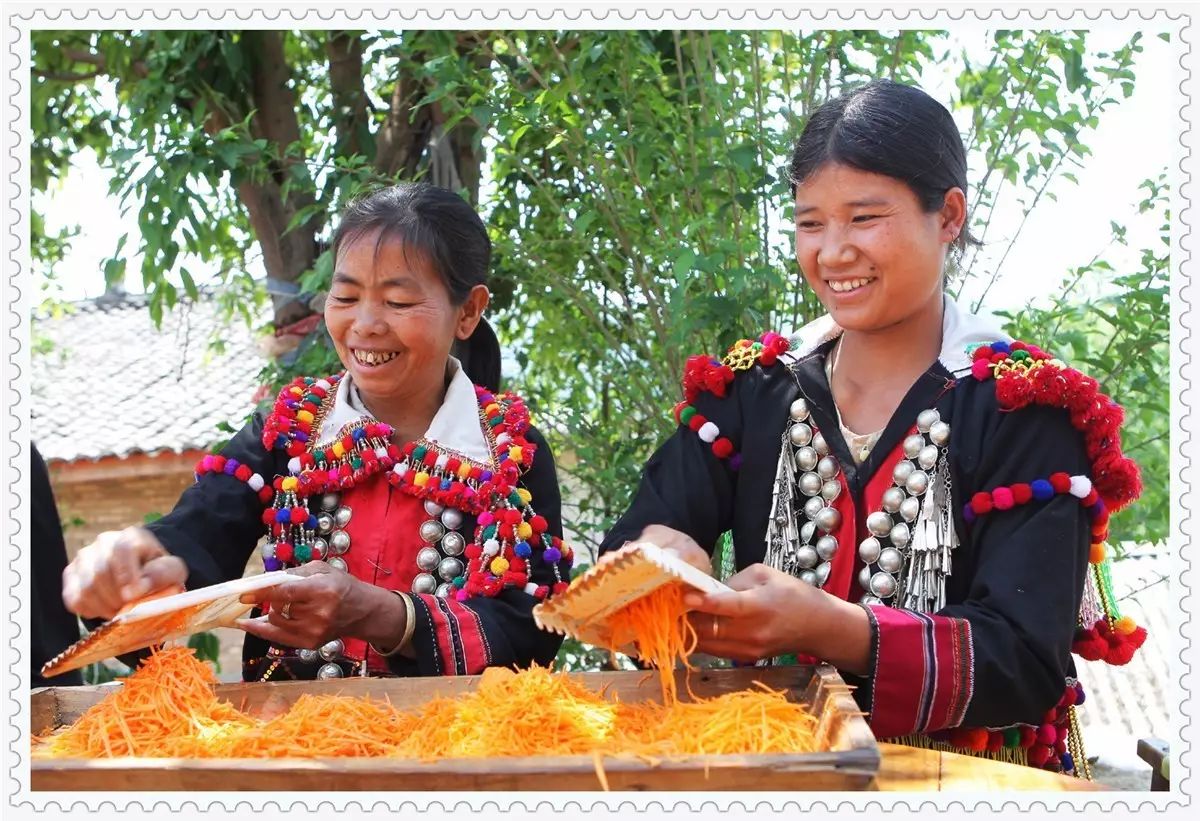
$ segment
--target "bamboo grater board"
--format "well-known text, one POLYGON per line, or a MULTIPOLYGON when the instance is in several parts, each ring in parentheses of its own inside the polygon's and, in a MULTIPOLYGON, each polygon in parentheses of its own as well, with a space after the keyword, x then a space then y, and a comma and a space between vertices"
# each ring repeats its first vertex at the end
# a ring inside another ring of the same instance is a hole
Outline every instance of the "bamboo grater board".
MULTIPOLYGON (((607 627, 608 616, 668 583, 679 581, 706 593, 730 590, 726 585, 653 544, 642 542, 627 545, 615 553, 612 558, 591 568, 572 582, 566 591, 536 606, 533 612, 535 622, 543 629, 570 636, 600 647, 610 647, 611 630, 607 627)), ((632 652, 632 646, 614 649, 627 653, 632 652)))
POLYGON ((229 626, 252 609, 253 605, 240 603, 243 594, 273 587, 288 579, 296 577, 284 571, 274 571, 143 602, 105 623, 46 663, 41 670, 43 676, 49 677, 102 660, 218 627, 229 626))

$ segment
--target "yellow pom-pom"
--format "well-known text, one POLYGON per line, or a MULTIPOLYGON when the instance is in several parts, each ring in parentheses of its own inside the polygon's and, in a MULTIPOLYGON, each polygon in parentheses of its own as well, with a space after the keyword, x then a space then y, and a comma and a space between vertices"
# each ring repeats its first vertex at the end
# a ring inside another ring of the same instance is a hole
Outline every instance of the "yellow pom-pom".
POLYGON ((516 533, 520 539, 529 539, 533 534, 532 526, 527 522, 522 522, 516 526, 516 533))
POLYGON ((1106 547, 1104 543, 1099 542, 1091 544, 1089 551, 1089 562, 1092 564, 1099 564, 1103 562, 1106 556, 1106 547))
POLYGON ((310 411, 301 409, 297 413, 297 418, 301 421, 307 423, 311 423, 314 419, 314 415, 310 411))
POLYGON ((496 557, 490 564, 490 569, 493 574, 499 575, 504 573, 509 568, 509 563, 504 557, 496 557))
POLYGON ((1117 619, 1113 625, 1113 629, 1117 632, 1123 635, 1128 635, 1134 632, 1137 626, 1136 622, 1130 616, 1123 616, 1117 619))
POLYGON ((523 455, 523 449, 518 446, 512 446, 509 451, 509 458, 515 462, 521 462, 523 455))
POLYGON ((298 480, 294 477, 287 477, 282 480, 281 486, 284 491, 294 491, 298 486, 298 480))
POLYGON ((532 498, 532 494, 527 489, 523 488, 517 488, 516 491, 523 503, 527 505, 531 502, 532 498))
POLYGON ((336 458, 341 458, 345 453, 345 449, 340 440, 332 445, 332 450, 336 458))
POLYGON ((414 477, 414 484, 419 487, 423 487, 429 481, 430 475, 426 472, 422 471, 417 473, 414 477))
POLYGON ((458 469, 457 474, 460 479, 464 479, 468 478, 471 470, 471 466, 466 463, 462 463, 458 469))
POLYGON ((495 415, 500 409, 498 404, 493 402, 485 407, 484 413, 486 417, 490 417, 495 415))
POLYGON ((294 386, 289 389, 290 393, 295 396, 302 396, 304 392, 302 388, 294 386))

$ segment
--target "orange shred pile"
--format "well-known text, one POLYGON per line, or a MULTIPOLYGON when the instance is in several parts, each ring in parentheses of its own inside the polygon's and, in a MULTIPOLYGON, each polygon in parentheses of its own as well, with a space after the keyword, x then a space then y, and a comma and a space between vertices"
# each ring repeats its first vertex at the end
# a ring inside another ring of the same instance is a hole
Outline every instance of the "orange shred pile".
POLYGON ((684 585, 680 582, 672 582, 636 599, 607 618, 611 634, 609 650, 615 650, 632 643, 638 656, 658 669, 664 704, 674 704, 677 700, 677 688, 674 672, 677 661, 681 661, 689 672, 693 669, 687 660, 697 645, 697 636, 687 617, 688 611, 683 601, 684 585))
POLYGON ((302 695, 286 712, 266 720, 244 714, 214 696, 212 671, 187 648, 172 648, 154 652, 120 688, 83 714, 74 724, 34 741, 37 757, 108 758, 124 756, 206 758, 314 758, 391 757, 416 760, 591 754, 602 773, 602 756, 636 757, 649 761, 680 756, 731 753, 802 753, 816 748, 816 720, 803 705, 789 701, 785 693, 763 687, 690 702, 624 704, 583 686, 577 679, 538 666, 516 673, 498 668, 488 669, 474 690, 453 698, 436 698, 411 711, 402 710, 386 702, 361 697, 302 695))

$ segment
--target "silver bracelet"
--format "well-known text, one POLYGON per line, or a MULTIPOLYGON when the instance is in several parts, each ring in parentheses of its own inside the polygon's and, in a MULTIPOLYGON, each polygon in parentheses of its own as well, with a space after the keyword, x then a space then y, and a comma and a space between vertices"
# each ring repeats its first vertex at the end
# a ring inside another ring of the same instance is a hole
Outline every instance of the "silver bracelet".
POLYGON ((390 657, 396 654, 410 643, 415 630, 415 621, 416 617, 415 606, 410 596, 402 591, 390 591, 398 596, 405 604, 406 616, 406 621, 403 635, 399 642, 390 651, 385 651, 370 643, 370 648, 383 657, 390 657))

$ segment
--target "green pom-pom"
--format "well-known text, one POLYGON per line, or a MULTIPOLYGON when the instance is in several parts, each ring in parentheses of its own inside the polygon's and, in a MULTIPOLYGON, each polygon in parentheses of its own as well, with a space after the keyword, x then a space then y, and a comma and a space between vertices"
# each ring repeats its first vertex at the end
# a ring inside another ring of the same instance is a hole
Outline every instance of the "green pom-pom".
POLYGON ((690 420, 697 412, 695 408, 689 405, 682 410, 680 414, 680 420, 683 424, 687 424, 690 420))
POLYGON ((465 587, 466 580, 465 577, 460 575, 453 579, 452 584, 457 588, 461 588, 465 587))
POLYGON ((1010 749, 1018 747, 1020 744, 1021 735, 1019 729, 1015 727, 1010 727, 1003 730, 1004 747, 1010 749))
POLYGON ((481 535, 482 540, 485 541, 494 537, 497 531, 497 524, 491 524, 484 528, 481 535))
POLYGON ((425 445, 420 445, 415 448, 411 457, 413 462, 420 462, 424 457, 428 449, 425 445))
POLYGON ((312 545, 304 544, 295 547, 294 556, 297 562, 302 563, 308 563, 312 558, 312 545))

